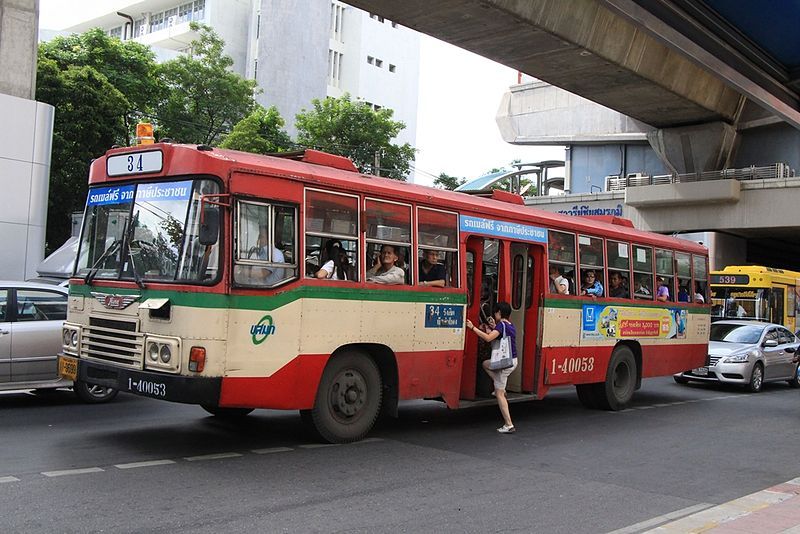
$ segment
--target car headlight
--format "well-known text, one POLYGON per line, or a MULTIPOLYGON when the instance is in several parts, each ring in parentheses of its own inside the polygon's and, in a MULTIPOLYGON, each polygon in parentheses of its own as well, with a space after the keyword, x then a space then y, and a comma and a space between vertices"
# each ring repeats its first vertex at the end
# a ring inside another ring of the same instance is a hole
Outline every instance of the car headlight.
POLYGON ((171 350, 169 346, 169 345, 164 344, 166 345, 162 345, 159 354, 161 361, 166 364, 170 362, 171 356, 171 350))
POLYGON ((723 363, 744 363, 748 361, 750 357, 756 357, 759 353, 756 351, 749 351, 749 352, 731 356, 729 356, 723 359, 723 363))
POLYGON ((148 356, 151 361, 157 362, 159 357, 159 348, 157 344, 151 341, 148 346, 148 356))

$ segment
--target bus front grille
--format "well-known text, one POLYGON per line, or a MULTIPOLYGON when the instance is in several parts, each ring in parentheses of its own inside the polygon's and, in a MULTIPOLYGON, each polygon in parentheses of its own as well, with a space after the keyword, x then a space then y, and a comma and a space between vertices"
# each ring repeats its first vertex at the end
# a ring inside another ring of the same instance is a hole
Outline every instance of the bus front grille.
POLYGON ((138 369, 142 369, 143 340, 144 336, 138 330, 138 321, 90 317, 89 326, 83 329, 81 341, 81 358, 100 360, 118 365, 138 369))

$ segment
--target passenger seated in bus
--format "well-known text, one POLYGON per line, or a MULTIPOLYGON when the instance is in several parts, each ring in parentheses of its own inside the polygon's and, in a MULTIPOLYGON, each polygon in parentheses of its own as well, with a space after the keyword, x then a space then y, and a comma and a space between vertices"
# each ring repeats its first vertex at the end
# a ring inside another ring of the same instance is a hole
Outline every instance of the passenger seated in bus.
POLYGON ((618 272, 612 271, 609 275, 609 296, 615 298, 629 298, 629 293, 628 289, 624 284, 622 275, 618 272))
POLYGON ((593 298, 602 297, 604 293, 602 284, 596 279, 596 275, 594 269, 588 269, 583 272, 583 283, 581 293, 581 295, 590 296, 593 298))
POLYGON ((377 262, 372 268, 367 271, 366 280, 369 282, 390 285, 399 285, 405 283, 405 271, 396 265, 398 260, 398 256, 393 245, 384 244, 381 247, 377 262))
POLYGON ((698 283, 695 283, 694 301, 697 303, 705 303, 705 300, 702 292, 698 283))
POLYGON ((690 297, 687 286, 681 281, 679 281, 679 288, 677 298, 678 302, 690 302, 690 297))
POLYGON ((353 280, 349 256, 342 248, 340 240, 330 240, 326 245, 326 256, 327 260, 315 274, 316 278, 320 279, 343 280, 353 280))
POLYGON ((560 266, 551 264, 549 269, 550 287, 550 293, 556 294, 569 295, 569 282, 562 275, 562 270, 560 266))
POLYGON ((419 281, 421 286, 441 287, 445 287, 446 283, 446 271, 444 266, 438 262, 439 254, 437 250, 423 249, 423 255, 422 259, 419 263, 419 281))
POLYGON ((658 287, 656 295, 656 300, 661 301, 667 301, 671 300, 669 290, 669 289, 663 276, 657 276, 657 283, 658 287))
MULTIPOLYGON (((285 278, 285 269, 281 268, 260 268, 264 277, 263 284, 268 286, 276 284, 285 278)), ((258 259, 264 260, 268 260, 268 235, 266 226, 262 226, 257 240, 258 254, 258 259)), ((285 263, 285 259, 281 250, 273 246, 272 249, 272 263, 285 263)))

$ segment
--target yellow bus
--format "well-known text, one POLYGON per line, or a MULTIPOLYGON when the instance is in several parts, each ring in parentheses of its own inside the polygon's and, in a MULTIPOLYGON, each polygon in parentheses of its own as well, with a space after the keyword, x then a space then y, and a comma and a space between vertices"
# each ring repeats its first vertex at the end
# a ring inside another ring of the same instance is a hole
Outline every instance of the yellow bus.
POLYGON ((723 318, 742 318, 767 321, 783 325, 794 332, 797 325, 796 319, 800 306, 800 272, 760 266, 727 266, 722 271, 711 271, 712 320, 723 318))

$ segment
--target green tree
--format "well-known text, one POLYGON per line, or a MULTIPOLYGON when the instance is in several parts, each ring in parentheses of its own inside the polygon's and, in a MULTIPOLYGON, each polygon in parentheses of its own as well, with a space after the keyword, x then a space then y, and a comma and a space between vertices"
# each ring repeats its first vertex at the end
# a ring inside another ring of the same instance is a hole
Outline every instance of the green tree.
POLYGON ((390 143, 406 125, 402 122, 392 120, 393 111, 384 107, 376 111, 362 101, 353 101, 348 93, 339 98, 314 99, 312 102, 313 110, 304 110, 296 116, 297 139, 300 144, 337 154, 349 157, 361 172, 380 175, 399 180, 406 180, 416 150, 409 144, 398 145, 390 143), (376 170, 376 159, 379 163, 376 170))
POLYGON ((447 173, 442 172, 433 182, 434 187, 441 188, 439 189, 453 190, 467 182, 466 178, 460 178, 446 174, 447 173))
POLYGON ((200 35, 191 45, 191 55, 183 55, 162 64, 160 70, 162 79, 167 89, 164 100, 159 103, 157 111, 160 136, 174 138, 177 142, 217 145, 225 134, 238 122, 251 113, 255 106, 254 93, 256 82, 244 78, 230 70, 233 64, 232 58, 223 53, 224 41, 208 26, 192 22, 189 27, 200 35))
POLYGON ((161 89, 158 81, 154 56, 148 48, 133 42, 122 43, 99 30, 92 30, 83 34, 60 37, 39 45, 36 100, 54 105, 56 109, 52 144, 46 239, 48 253, 59 246, 70 236, 70 214, 82 210, 86 199, 88 170, 91 161, 116 144, 129 144, 134 123, 150 112, 152 103, 158 99, 161 89))
POLYGON ((277 109, 273 106, 268 109, 258 106, 252 113, 237 123, 231 132, 224 139, 219 147, 224 148, 262 154, 285 151, 293 146, 290 137, 283 129, 285 123, 277 109))

